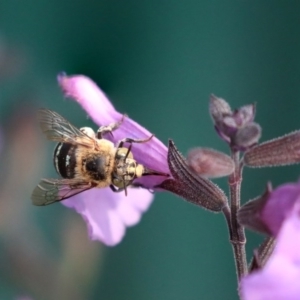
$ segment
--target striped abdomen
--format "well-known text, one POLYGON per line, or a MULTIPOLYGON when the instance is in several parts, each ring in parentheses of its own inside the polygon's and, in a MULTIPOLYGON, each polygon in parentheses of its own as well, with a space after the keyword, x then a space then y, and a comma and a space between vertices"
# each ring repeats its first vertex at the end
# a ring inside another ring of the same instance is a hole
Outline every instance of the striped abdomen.
POLYGON ((54 162, 54 166, 58 174, 59 174, 64 178, 74 178, 75 174, 76 159, 75 154, 75 153, 77 146, 71 144, 65 143, 58 143, 54 151, 54 156, 53 158, 54 162))

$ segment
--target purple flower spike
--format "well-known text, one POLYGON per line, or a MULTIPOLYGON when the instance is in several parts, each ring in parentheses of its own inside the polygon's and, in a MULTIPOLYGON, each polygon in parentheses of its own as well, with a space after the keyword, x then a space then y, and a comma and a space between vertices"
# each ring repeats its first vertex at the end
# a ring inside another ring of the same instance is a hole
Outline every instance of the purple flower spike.
POLYGON ((250 275, 241 280, 241 288, 242 298, 245 300, 279 300, 283 299, 290 300, 296 300, 300 299, 300 218, 300 206, 296 205, 293 211, 288 215, 281 228, 277 238, 277 245, 273 253, 264 268, 258 271, 254 272, 250 275))
MULTIPOLYGON (((107 245, 111 246, 115 245, 121 241, 125 233, 126 226, 132 226, 139 222, 142 213, 147 210, 154 196, 148 190, 140 188, 128 188, 128 196, 123 193, 113 193, 110 188, 99 189, 95 188, 64 201, 63 204, 74 209, 81 214, 88 224, 89 233, 91 240, 100 240, 107 245)), ((58 82, 66 97, 69 97, 77 101, 98 126, 107 125, 121 120, 123 115, 115 110, 113 106, 106 96, 92 80, 82 75, 68 76, 62 74, 58 76, 58 82)), ((167 162, 167 147, 155 137, 154 137, 145 143, 133 143, 131 150, 136 161, 148 168, 156 171, 168 174, 170 173, 167 162)), ((142 139, 149 138, 152 134, 133 120, 126 116, 119 128, 114 131, 113 134, 106 134, 105 138, 115 143, 125 138, 142 139)), ((163 176, 146 176, 133 181, 142 185, 146 188, 153 189, 167 178, 163 176)))

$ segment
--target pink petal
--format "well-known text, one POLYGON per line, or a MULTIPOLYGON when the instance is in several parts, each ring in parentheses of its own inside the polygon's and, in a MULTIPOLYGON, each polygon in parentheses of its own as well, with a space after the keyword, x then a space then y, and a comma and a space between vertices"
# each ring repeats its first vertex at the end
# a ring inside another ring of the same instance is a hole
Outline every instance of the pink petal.
POLYGON ((288 300, 300 300, 300 230, 299 207, 297 207, 284 222, 279 234, 276 247, 268 262, 262 270, 255 272, 243 279, 241 283, 241 289, 244 300, 279 300, 283 299, 288 300))
MULTIPOLYGON (((118 214, 126 226, 132 226, 138 223, 140 220, 142 213, 146 211, 149 207, 152 202, 153 194, 140 188, 128 189, 128 194, 127 199, 116 199, 114 200, 118 202, 117 209, 118 214)), ((122 197, 124 198, 124 193, 122 197)))
POLYGON ((300 183, 290 183, 281 186, 272 191, 270 197, 263 210, 261 215, 263 220, 272 232, 275 237, 280 230, 282 224, 286 218, 294 208, 297 203, 300 203, 300 183))
POLYGON ((109 246, 113 246, 119 243, 122 239, 125 233, 126 226, 131 226, 136 224, 140 219, 143 212, 147 210, 153 199, 153 195, 146 190, 138 188, 129 188, 127 198, 124 193, 113 193, 109 188, 99 189, 95 188, 75 196, 62 202, 66 206, 74 209, 79 213, 80 213, 87 223, 90 237, 93 240, 99 240, 109 246))
MULTIPOLYGON (((63 74, 58 74, 58 81, 66 97, 72 98, 79 102, 87 112, 89 116, 91 116, 95 123, 99 125, 108 124, 116 121, 116 119, 111 116, 111 112, 115 111, 113 106, 106 96, 98 87, 92 80, 85 76, 81 75, 69 77, 63 74), (101 115, 97 115, 97 111, 94 109, 100 104, 101 108, 96 110, 101 110, 101 115)), ((117 113, 117 120, 123 117, 117 113)))
MULTIPOLYGON (((98 126, 105 125, 119 121, 123 115, 116 111, 105 95, 95 83, 90 79, 82 75, 78 75, 69 77, 65 75, 59 75, 58 78, 59 83, 66 96, 72 98, 78 102, 98 126)), ((138 144, 134 143, 132 147, 132 151, 136 160, 145 166, 151 169, 170 174, 167 162, 167 147, 154 136, 150 141, 138 144)), ((136 139, 146 139, 152 135, 150 132, 128 117, 125 117, 124 121, 118 129, 112 133, 114 135, 108 135, 104 137, 116 143, 122 139, 128 137, 136 139)), ((165 177, 157 176, 147 176, 147 178, 142 178, 138 181, 142 183, 147 187, 151 188, 165 180, 165 177)))
POLYGON ((274 253, 282 254, 287 257, 296 264, 300 272, 300 203, 297 203, 290 214, 287 218, 282 227, 279 234, 277 246, 274 253))

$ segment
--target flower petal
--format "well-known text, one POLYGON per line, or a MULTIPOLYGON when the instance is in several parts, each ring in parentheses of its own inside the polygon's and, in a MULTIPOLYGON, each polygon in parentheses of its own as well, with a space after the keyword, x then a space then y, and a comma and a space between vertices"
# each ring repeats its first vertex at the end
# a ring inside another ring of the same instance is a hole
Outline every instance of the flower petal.
MULTIPOLYGON (((140 220, 142 213, 147 210, 152 202, 153 194, 140 188, 132 189, 128 188, 128 196, 124 199, 114 199, 117 203, 117 211, 119 216, 122 220, 126 226, 132 226, 138 223, 140 220)), ((122 197, 124 198, 124 193, 122 197)))
MULTIPOLYGON (((109 188, 101 189, 95 188, 64 201, 63 204, 74 209, 83 216, 88 225, 90 237, 94 240, 100 240, 107 245, 113 246, 120 242, 124 235, 126 226, 131 226, 139 222, 142 213, 147 210, 153 199, 153 195, 144 189, 138 188, 128 188, 128 195, 126 198, 125 193, 113 193, 109 188)), ((58 81, 65 95, 77 101, 98 126, 108 125, 120 121, 124 116, 116 111, 106 96, 90 78, 81 75, 69 77, 63 74, 58 76, 58 81)), ((154 137, 148 141, 143 143, 133 143, 131 150, 136 161, 148 168, 156 171, 169 174, 169 170, 167 162, 167 147, 154 137)), ((111 134, 105 135, 105 138, 111 141, 116 145, 121 140, 125 138, 140 139, 148 139, 152 134, 137 123, 126 116, 125 117, 118 129, 111 134)), ((145 176, 134 181, 134 183, 140 183, 145 187, 151 189, 165 180, 165 176, 145 176)))
POLYGON ((99 189, 95 188, 75 196, 62 202, 65 206, 75 209, 84 218, 88 225, 89 235, 92 240, 99 240, 109 246, 113 246, 119 243, 122 239, 125 233, 126 226, 131 226, 136 224, 140 219, 143 212, 147 210, 153 199, 153 195, 144 189, 138 188, 128 188, 128 196, 126 197, 124 193, 113 193, 109 188, 99 189))
POLYGON ((297 203, 300 203, 300 183, 290 183, 281 186, 277 188, 271 192, 270 197, 262 210, 261 217, 275 237, 280 230, 282 224, 286 218, 294 208, 297 203))
POLYGON ((288 218, 285 220, 278 236, 277 245, 269 260, 263 269, 245 277, 241 282, 241 290, 243 299, 248 300, 279 300, 283 299, 290 300, 295 300, 300 299, 300 227, 300 220, 299 216, 300 208, 297 204, 297 207, 290 213, 288 218))
MULTIPOLYGON (((92 80, 82 75, 69 76, 63 75, 58 75, 58 81, 66 96, 72 98, 78 102, 98 126, 110 124, 121 120, 123 115, 116 111, 109 101, 106 96, 92 80)), ((165 173, 169 173, 167 162, 167 147, 156 138, 154 136, 150 141, 143 143, 134 143, 132 146, 132 150, 134 157, 138 162, 151 169, 165 173)), ((125 118, 120 127, 111 134, 104 136, 116 144, 116 143, 124 138, 143 139, 149 138, 152 134, 147 130, 128 117, 125 118)), ((147 176, 147 178, 141 178, 138 182, 142 183, 145 187, 151 188, 160 183, 166 178, 158 176, 147 176)))

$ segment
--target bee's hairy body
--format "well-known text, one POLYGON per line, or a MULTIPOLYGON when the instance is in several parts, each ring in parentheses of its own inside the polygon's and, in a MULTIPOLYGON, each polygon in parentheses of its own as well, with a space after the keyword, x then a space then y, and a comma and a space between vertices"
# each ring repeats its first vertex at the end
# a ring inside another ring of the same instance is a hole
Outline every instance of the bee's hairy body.
POLYGON ((54 151, 54 155, 53 159, 55 168, 58 174, 67 179, 71 179, 84 180, 90 183, 95 187, 101 188, 110 186, 112 184, 119 188, 123 188, 129 184, 137 177, 141 177, 144 171, 144 167, 136 162, 128 148, 122 147, 117 149, 111 141, 104 139, 96 139, 94 149, 83 146, 79 144, 75 145, 67 143, 58 143, 54 151))
POLYGON ((33 191, 31 197, 34 204, 39 206, 45 205, 64 200, 95 187, 100 188, 109 187, 115 192, 124 191, 127 196, 127 187, 134 184, 134 180, 143 176, 149 175, 170 176, 167 174, 149 169, 136 162, 131 151, 132 143, 144 143, 150 140, 153 136, 146 139, 139 139, 125 138, 121 140, 115 145, 110 141, 102 137, 106 133, 111 133, 121 125, 123 119, 118 122, 110 124, 106 126, 101 126, 96 133, 90 128, 86 127, 78 129, 57 113, 47 109, 41 109, 38 116, 41 128, 49 140, 58 142, 54 152, 53 160, 56 171, 61 175, 62 179, 42 179, 33 191), (130 146, 127 148, 122 146, 126 143, 130 146))

